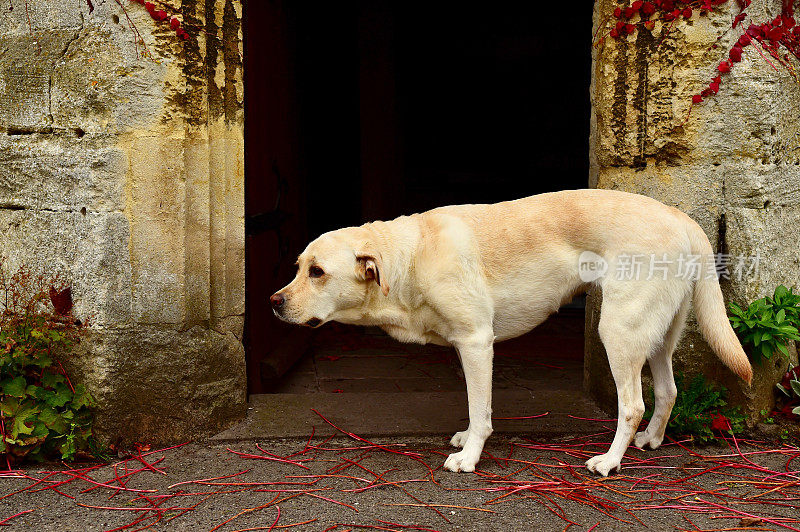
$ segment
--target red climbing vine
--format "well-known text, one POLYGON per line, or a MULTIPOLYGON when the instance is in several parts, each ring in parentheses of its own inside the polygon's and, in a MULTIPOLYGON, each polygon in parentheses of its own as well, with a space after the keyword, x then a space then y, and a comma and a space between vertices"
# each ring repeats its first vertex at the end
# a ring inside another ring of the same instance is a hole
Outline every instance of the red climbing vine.
MULTIPOLYGON (((799 85, 800 78, 791 58, 800 59, 800 27, 795 18, 795 0, 783 0, 781 14, 770 21, 748 23, 747 9, 751 4, 751 0, 737 0, 738 10, 731 23, 731 30, 742 28, 742 33, 715 67, 714 76, 704 88, 692 97, 692 105, 700 104, 707 98, 717 94, 725 77, 742 60, 744 48, 751 47, 778 72, 780 67, 787 71, 799 85)), ((600 39, 601 43, 607 36, 617 41, 642 30, 653 31, 658 20, 668 29, 664 34, 668 34, 677 21, 705 16, 730 0, 655 0, 649 1, 635 0, 627 7, 617 7, 602 26, 607 33, 600 39)), ((711 47, 715 49, 719 46, 715 44, 711 47)))
POLYGON ((142 55, 139 50, 140 44, 144 50, 144 55, 150 55, 144 40, 134 22, 130 17, 124 2, 129 4, 134 3, 143 5, 146 10, 154 21, 159 22, 165 22, 169 20, 170 29, 175 32, 176 36, 183 40, 188 40, 191 36, 185 29, 179 18, 173 14, 171 17, 165 9, 157 9, 156 5, 151 1, 139 0, 114 0, 124 13, 129 27, 133 33, 136 46, 137 57, 142 55))

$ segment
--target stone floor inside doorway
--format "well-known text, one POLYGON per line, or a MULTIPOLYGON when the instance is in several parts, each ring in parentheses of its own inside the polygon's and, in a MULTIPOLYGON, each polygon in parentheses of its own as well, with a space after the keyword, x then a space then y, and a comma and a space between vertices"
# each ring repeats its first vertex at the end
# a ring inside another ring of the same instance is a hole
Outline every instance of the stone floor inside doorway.
MULTIPOLYGON (((271 391, 284 394, 381 392, 388 393, 445 391, 462 391, 465 387, 463 373, 454 349, 431 345, 403 344, 389 337, 379 329, 348 326, 331 323, 318 330, 310 350, 271 391)), ((494 364, 494 390, 528 390, 557 385, 580 390, 583 376, 584 310, 569 308, 554 316, 531 333, 516 339, 496 344, 494 364)))

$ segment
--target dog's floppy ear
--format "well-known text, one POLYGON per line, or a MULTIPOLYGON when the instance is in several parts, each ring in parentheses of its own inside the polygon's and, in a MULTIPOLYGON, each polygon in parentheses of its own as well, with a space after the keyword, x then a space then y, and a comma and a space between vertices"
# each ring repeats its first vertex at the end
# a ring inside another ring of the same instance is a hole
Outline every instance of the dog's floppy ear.
POLYGON ((357 256, 357 275, 362 280, 374 280, 379 286, 384 296, 388 296, 389 288, 386 278, 381 276, 383 269, 383 264, 379 253, 359 253, 357 256))

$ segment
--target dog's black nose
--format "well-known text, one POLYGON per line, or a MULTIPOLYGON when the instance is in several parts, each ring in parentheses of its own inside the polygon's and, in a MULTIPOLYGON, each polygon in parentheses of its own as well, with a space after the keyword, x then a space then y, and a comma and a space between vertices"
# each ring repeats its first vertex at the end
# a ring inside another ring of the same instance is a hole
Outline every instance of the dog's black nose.
POLYGON ((285 302, 285 298, 281 293, 276 293, 270 297, 270 301, 273 308, 277 310, 283 306, 285 302))

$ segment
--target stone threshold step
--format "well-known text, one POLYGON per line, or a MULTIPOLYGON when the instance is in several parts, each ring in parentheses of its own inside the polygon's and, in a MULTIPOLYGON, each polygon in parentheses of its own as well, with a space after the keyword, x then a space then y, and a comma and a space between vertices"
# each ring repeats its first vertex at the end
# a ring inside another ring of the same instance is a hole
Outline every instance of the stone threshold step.
MULTIPOLYGON (((342 429, 366 437, 393 436, 450 435, 467 427, 467 407, 466 392, 349 393, 271 394, 252 395, 246 420, 212 437, 210 441, 236 441, 308 437, 314 427, 316 435, 329 435, 336 432, 311 410, 315 409, 342 429)), ((497 390, 494 395, 494 432, 550 436, 587 434, 600 431, 604 425, 613 428, 616 422, 593 422, 573 419, 569 415, 581 418, 609 418, 581 391, 551 390, 538 391, 518 390, 497 390), (534 416, 549 411, 549 416, 534 419, 512 420, 496 419, 506 417, 534 416)))

